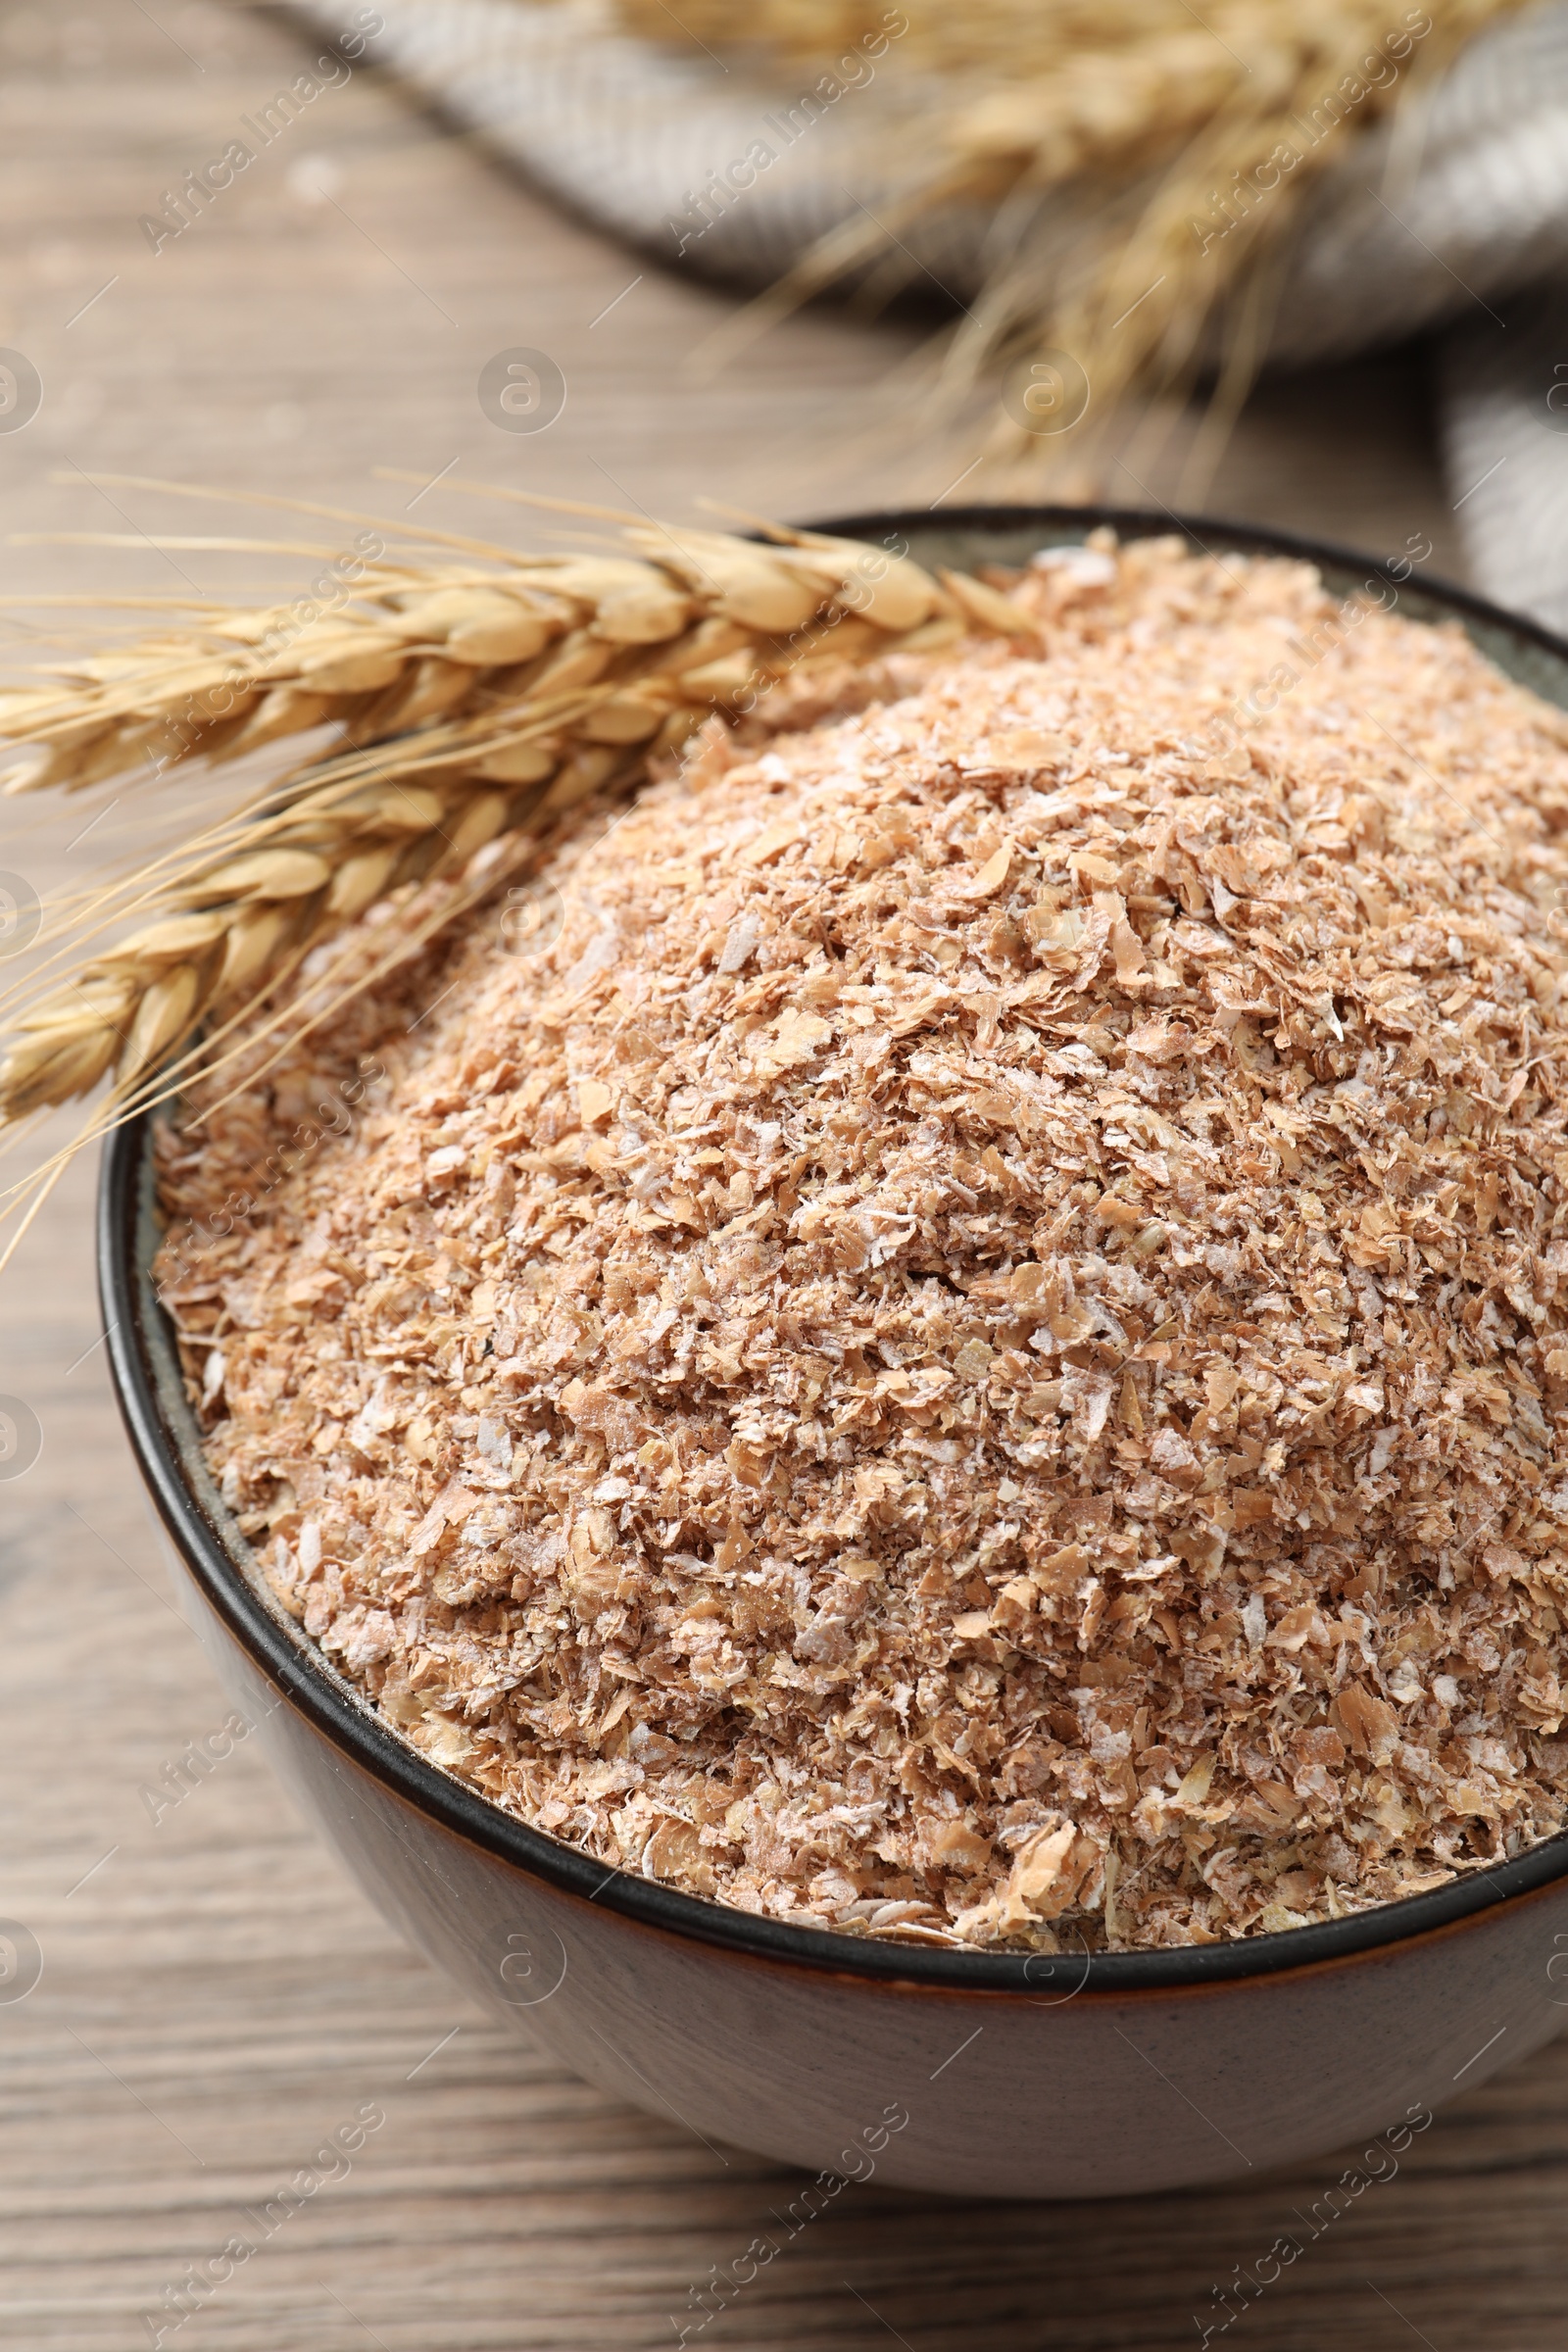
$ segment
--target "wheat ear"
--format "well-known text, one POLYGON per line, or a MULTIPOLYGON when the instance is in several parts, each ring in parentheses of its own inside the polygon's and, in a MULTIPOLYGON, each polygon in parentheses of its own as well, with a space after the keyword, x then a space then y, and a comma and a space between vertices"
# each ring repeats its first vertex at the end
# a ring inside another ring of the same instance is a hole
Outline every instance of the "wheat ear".
POLYGON ((11 1051, 0 1068, 0 1125, 80 1094, 114 1071, 122 1104, 195 1034, 226 1031, 307 951, 405 884, 460 874, 499 835, 535 829, 600 787, 633 781, 651 756, 677 746, 711 714, 734 716, 803 660, 865 661, 898 649, 934 649, 975 630, 1031 639, 1036 624, 993 587, 855 542, 780 532, 774 545, 638 522, 625 530, 628 553, 545 556, 421 571, 377 558, 344 610, 305 619, 286 648, 273 640, 286 606, 220 614, 0 702, 0 732, 46 755, 25 789, 95 783, 173 742, 166 760, 227 758, 303 726, 336 720, 346 746, 284 782, 183 863, 133 876, 91 912, 98 929, 114 909, 141 912, 141 926, 13 1010, 11 1051), (238 708, 209 708, 220 680, 232 686, 238 708))
POLYGON ((1026 389, 1030 362, 1048 404, 1026 424, 1015 384, 990 443, 995 455, 1063 457, 1077 410, 1092 437, 1127 397, 1187 390, 1205 356, 1205 327, 1217 325, 1223 409, 1231 412, 1258 363, 1258 308, 1273 292, 1269 266, 1286 242, 1307 187, 1372 123, 1398 109, 1419 138, 1422 100, 1438 71, 1479 30, 1519 9, 1523 0, 1437 0, 1400 16, 1381 0, 905 0, 877 41, 851 0, 693 0, 676 15, 660 0, 612 0, 612 18, 645 38, 716 52, 769 46, 796 70, 826 69, 825 88, 869 78, 867 51, 907 103, 887 194, 825 234, 774 287, 730 317, 702 347, 713 365, 826 285, 868 272, 884 297, 899 277, 930 277, 905 242, 913 226, 956 206, 994 215, 992 274, 952 334, 937 380, 939 402, 956 406, 993 361, 1016 361, 1026 389))

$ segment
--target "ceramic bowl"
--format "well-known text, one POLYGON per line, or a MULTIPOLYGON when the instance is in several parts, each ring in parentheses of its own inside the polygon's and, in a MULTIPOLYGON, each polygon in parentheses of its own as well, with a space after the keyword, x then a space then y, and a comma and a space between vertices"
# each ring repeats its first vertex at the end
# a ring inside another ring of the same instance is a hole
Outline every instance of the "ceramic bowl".
MULTIPOLYGON (((1326 1924, 1203 1947, 1046 1958, 915 1947, 796 1927, 725 1908, 603 1864, 494 1807, 397 1739, 279 1607, 204 1466, 169 1326, 146 1271, 157 1241, 146 1122, 120 1129, 107 1151, 101 1193, 100 1282, 118 1402, 191 1615, 234 1704, 251 1720, 280 1778, 386 1917, 493 2014, 512 2021, 595 2083, 717 2144, 729 2142, 821 2173, 820 2198, 847 2176, 966 2195, 1077 2198, 1145 2191, 1261 2170, 1368 2135, 1418 2130, 1440 2102, 1538 2048, 1568 2019, 1568 1835, 1425 1894, 1326 1924)), ((1125 538, 1178 530, 1197 547, 1309 558, 1336 593, 1366 592, 1424 621, 1455 618, 1500 667, 1568 709, 1568 645, 1457 590, 1420 580, 1411 550, 1384 563, 1248 527, 1115 511, 1040 508, 876 514, 825 526, 947 564, 1016 561, 1108 521, 1125 538)))

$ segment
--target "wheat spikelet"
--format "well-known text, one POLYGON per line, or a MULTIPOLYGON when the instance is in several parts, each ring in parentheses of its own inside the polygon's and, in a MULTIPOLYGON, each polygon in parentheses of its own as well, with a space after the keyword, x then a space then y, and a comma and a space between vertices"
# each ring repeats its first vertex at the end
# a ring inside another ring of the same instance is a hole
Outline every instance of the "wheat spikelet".
POLYGON ((801 662, 865 661, 895 649, 932 649, 976 631, 1031 638, 1035 624, 986 584, 856 543, 779 531, 772 546, 637 521, 625 528, 628 552, 558 555, 418 570, 378 561, 346 611, 305 621, 286 648, 275 643, 280 607, 225 614, 79 667, 61 683, 0 700, 0 732, 47 756, 23 788, 76 788, 122 771, 174 729, 178 760, 222 759, 329 717, 343 728, 346 747, 283 782, 260 804, 199 841, 174 870, 146 869, 86 906, 76 938, 133 910, 140 925, 13 1010, 11 1051, 0 1069, 0 1126, 87 1091, 113 1071, 119 1108, 146 1098, 155 1073, 198 1032, 220 1039, 313 948, 395 890, 475 873, 478 854, 507 835, 525 845, 528 833, 602 786, 632 780, 650 757, 677 746, 710 715, 736 715, 801 662), (214 696, 219 662, 244 664, 235 708, 191 716, 193 698, 214 696))

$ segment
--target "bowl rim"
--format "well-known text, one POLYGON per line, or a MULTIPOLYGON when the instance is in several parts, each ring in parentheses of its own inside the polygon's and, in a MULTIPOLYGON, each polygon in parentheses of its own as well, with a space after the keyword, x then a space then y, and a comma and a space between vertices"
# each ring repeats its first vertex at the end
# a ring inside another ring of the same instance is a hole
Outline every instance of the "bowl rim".
MULTIPOLYGON (((802 1927, 704 1899, 602 1861, 501 1809, 404 1742, 247 1573, 242 1539, 202 1471, 194 1416, 185 1397, 166 1312, 157 1301, 144 1257, 150 1224, 149 1111, 112 1131, 103 1157, 97 1211, 98 1282, 112 1384, 134 1456, 162 1523, 208 1604, 258 1668, 330 1744, 418 1812, 522 1873, 638 1925, 744 1957, 929 1992, 1040 1994, 1057 1982, 1089 1994, 1171 1993, 1344 1962, 1452 1928, 1568 1877, 1568 1830, 1502 1863, 1474 1870, 1439 1888, 1301 1928, 1207 1944, 1051 1956, 966 1951, 802 1927)), ((1240 553, 1284 556, 1400 588, 1410 585, 1385 563, 1328 541, 1215 517, 1096 505, 971 505, 880 511, 810 525, 813 530, 886 545, 932 528, 980 534, 1037 528, 1067 545, 1105 525, 1123 539, 1176 534, 1206 554, 1211 540, 1240 553)), ((1421 579, 1418 600, 1568 662, 1568 640, 1440 578, 1421 579)))

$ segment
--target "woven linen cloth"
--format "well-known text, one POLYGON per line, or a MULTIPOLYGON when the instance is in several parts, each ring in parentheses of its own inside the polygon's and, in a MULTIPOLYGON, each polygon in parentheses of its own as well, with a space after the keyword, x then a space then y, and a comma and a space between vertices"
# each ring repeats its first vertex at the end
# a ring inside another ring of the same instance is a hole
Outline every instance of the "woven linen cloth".
MULTIPOLYGON (((1429 92, 1347 146, 1302 206, 1282 260, 1267 362, 1272 369, 1342 358, 1427 335, 1449 484, 1477 585, 1498 602, 1568 630, 1568 0, 1541 1, 1473 40, 1429 92)), ((815 74, 648 42, 617 31, 589 0, 376 0, 383 27, 367 52, 518 165, 561 201, 664 264, 754 286, 771 283, 823 233, 889 205, 907 182, 934 92, 861 50, 837 76, 839 93, 825 100, 815 74)), ((1071 200, 1057 195, 1000 210, 954 204, 898 230, 898 267, 964 303, 1026 246, 1033 267, 1049 271, 1051 217, 1071 200)), ((340 10, 317 2, 304 11, 330 34, 340 10)))

